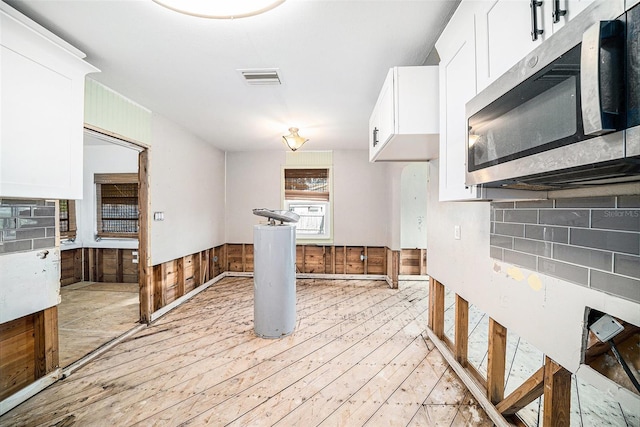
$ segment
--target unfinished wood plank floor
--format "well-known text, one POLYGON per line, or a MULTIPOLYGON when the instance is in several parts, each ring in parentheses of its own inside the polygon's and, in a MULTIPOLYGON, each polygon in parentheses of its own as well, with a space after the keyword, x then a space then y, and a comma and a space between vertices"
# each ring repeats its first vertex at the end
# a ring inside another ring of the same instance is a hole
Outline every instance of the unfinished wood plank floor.
POLYGON ((60 366, 65 367, 78 360, 99 347, 128 331, 137 325, 139 320, 139 285, 135 283, 110 283, 81 282, 61 287, 61 303, 58 307, 59 327, 60 366))
POLYGON ((297 327, 291 336, 276 340, 257 338, 253 331, 253 280, 249 278, 227 278, 203 292, 92 362, 0 418, 0 425, 74 425, 107 426, 150 425, 321 426, 437 426, 493 425, 424 333, 427 320, 427 282, 403 282, 398 290, 390 290, 384 282, 297 280, 297 327))

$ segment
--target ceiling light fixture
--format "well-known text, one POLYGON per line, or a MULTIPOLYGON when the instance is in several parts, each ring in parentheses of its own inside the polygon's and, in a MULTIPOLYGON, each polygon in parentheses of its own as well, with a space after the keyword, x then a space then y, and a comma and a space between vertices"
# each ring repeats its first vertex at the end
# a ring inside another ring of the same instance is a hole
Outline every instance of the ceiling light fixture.
POLYGON ((308 141, 308 139, 301 137, 298 133, 299 129, 295 127, 291 127, 289 130, 290 134, 282 137, 285 144, 293 151, 295 151, 301 147, 304 143, 308 141))
POLYGON ((234 19, 248 17, 258 15, 268 11, 282 4, 286 0, 152 0, 157 4, 177 12, 199 17, 217 19, 234 19))

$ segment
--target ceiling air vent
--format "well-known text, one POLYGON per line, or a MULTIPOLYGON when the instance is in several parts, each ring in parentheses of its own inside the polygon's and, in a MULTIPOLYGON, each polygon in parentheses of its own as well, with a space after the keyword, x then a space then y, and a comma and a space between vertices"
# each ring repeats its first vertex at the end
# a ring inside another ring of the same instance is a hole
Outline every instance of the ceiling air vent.
POLYGON ((281 84, 280 78, 278 74, 277 69, 262 69, 258 70, 239 70, 243 77, 246 83, 250 85, 277 85, 281 84))

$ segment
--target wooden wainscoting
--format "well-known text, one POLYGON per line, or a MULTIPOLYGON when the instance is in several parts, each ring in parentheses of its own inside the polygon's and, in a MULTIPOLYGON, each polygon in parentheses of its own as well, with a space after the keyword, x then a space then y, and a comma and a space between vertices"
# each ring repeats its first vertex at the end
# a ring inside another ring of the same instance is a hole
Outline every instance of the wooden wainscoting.
POLYGON ((76 248, 78 249, 61 250, 61 275, 60 282, 61 286, 64 286, 79 282, 83 280, 83 248, 76 248))
POLYGON ((83 257, 84 281, 115 283, 138 283, 138 268, 139 264, 133 262, 139 258, 133 253, 139 251, 136 249, 89 248, 83 248, 83 257))
POLYGON ((59 364, 57 306, 4 323, 0 327, 0 401, 32 383, 57 368, 59 364))
POLYGON ((426 249, 401 249, 400 262, 400 275, 426 275, 427 265, 426 253, 426 249))
MULTIPOLYGON (((224 272, 253 272, 254 258, 253 244, 225 244, 156 265, 152 267, 152 291, 153 311, 157 311, 213 278, 224 272)), ((386 247, 297 245, 296 250, 297 273, 364 275, 379 275, 388 277, 392 288, 397 288, 400 256, 400 251, 393 251, 386 247)))

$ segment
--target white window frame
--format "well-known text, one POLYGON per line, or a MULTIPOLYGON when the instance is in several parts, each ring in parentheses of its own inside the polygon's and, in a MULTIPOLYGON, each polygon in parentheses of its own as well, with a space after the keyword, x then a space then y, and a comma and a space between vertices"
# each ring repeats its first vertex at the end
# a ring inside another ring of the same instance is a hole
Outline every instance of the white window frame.
POLYGON ((329 244, 333 243, 333 216, 334 212, 333 205, 333 167, 330 165, 317 164, 319 165, 296 165, 290 164, 288 165, 283 165, 281 171, 281 193, 282 209, 289 210, 289 203, 301 203, 305 204, 312 203, 324 203, 328 205, 325 218, 326 225, 325 232, 321 235, 304 234, 296 232, 296 244, 329 244), (317 201, 289 200, 285 199, 285 169, 327 169, 329 182, 329 201, 317 201))
MULTIPOLYGON (((292 207, 299 206, 319 206, 323 208, 324 212, 324 222, 323 233, 318 233, 306 232, 301 229, 300 226, 301 221, 298 222, 296 229, 296 237, 299 239, 330 239, 331 235, 330 231, 331 227, 330 202, 325 201, 301 200, 285 200, 285 210, 292 210, 292 207)), ((301 220, 304 217, 301 214, 301 220)))

